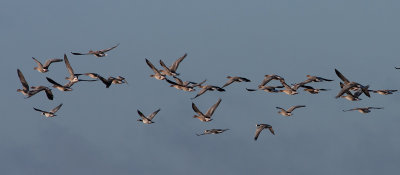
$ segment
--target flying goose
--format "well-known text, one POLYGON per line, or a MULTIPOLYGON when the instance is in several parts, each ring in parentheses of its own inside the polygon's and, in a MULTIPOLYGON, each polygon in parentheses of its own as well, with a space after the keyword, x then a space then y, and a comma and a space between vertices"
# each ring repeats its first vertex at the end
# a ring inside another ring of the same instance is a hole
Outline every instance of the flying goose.
POLYGON ((216 103, 208 109, 206 113, 204 114, 198 109, 194 103, 192 103, 192 108, 197 114, 198 115, 194 115, 193 118, 197 118, 201 121, 204 122, 208 122, 212 120, 211 117, 218 106, 220 104, 221 100, 222 99, 218 99, 217 103, 216 103))
POLYGON ((51 117, 58 116, 54 114, 60 109, 63 104, 62 103, 50 111, 48 112, 49 111, 44 111, 36 108, 32 108, 37 111, 42 112, 41 115, 43 115, 47 117, 51 117))
POLYGON ((48 69, 51 63, 56 62, 60 62, 64 60, 62 59, 48 59, 43 66, 38 60, 33 57, 31 58, 36 62, 38 66, 33 68, 35 69, 33 70, 36 70, 42 73, 48 72, 48 69))
POLYGON ((177 76, 180 74, 176 72, 176 71, 179 65, 187 55, 187 53, 186 53, 181 57, 179 58, 169 67, 168 68, 162 60, 160 60, 160 65, 164 68, 163 70, 159 70, 160 73, 165 76, 165 75, 172 76, 177 76))
POLYGON ((70 52, 74 55, 90 55, 90 54, 95 56, 98 57, 103 57, 108 55, 105 53, 117 47, 118 45, 119 47, 119 42, 118 44, 110 48, 99 50, 95 51, 89 50, 89 52, 87 53, 82 53, 70 52))
POLYGON ((148 66, 153 70, 154 74, 155 75, 150 75, 150 77, 153 77, 157 79, 158 80, 164 80, 166 78, 164 74, 163 76, 159 71, 160 70, 156 69, 154 65, 147 59, 145 59, 148 66))
POLYGON ((53 95, 51 91, 48 87, 42 86, 34 87, 31 91, 28 84, 26 80, 25 79, 24 75, 22 73, 19 69, 17 69, 17 73, 19 78, 22 85, 22 89, 17 89, 17 92, 19 92, 26 96, 25 98, 29 98, 34 95, 44 90, 49 100, 53 100, 53 95))
POLYGON ((216 90, 220 92, 222 92, 226 90, 217 86, 209 85, 204 85, 206 86, 199 85, 198 87, 202 88, 201 89, 200 91, 195 97, 191 98, 192 100, 198 97, 203 94, 207 91, 212 91, 216 90))
POLYGON ((250 82, 250 80, 246 78, 242 77, 240 77, 234 76, 236 77, 227 76, 226 78, 230 79, 220 88, 223 88, 233 83, 234 82, 250 82))
POLYGON ((399 91, 397 90, 367 90, 370 92, 377 93, 381 95, 386 95, 393 94, 393 92, 399 91))
POLYGON ((159 109, 155 111, 147 117, 143 115, 143 113, 141 111, 137 110, 138 113, 141 118, 136 121, 140 121, 144 123, 145 124, 149 124, 156 123, 151 120, 155 117, 155 115, 161 110, 159 109))
POLYGON ((363 114, 371 112, 370 109, 383 109, 383 107, 366 107, 364 108, 355 108, 347 110, 343 110, 343 112, 352 111, 356 110, 360 112, 360 113, 364 113, 363 114))
POLYGON ((344 85, 335 98, 338 98, 346 92, 346 91, 351 90, 356 90, 361 89, 364 94, 369 97, 370 97, 370 95, 368 91, 369 85, 365 86, 362 85, 356 82, 351 82, 345 77, 336 69, 335 68, 335 72, 340 79, 344 82, 344 85))
POLYGON ((281 109, 280 110, 278 113, 284 116, 292 116, 292 111, 295 109, 299 108, 306 107, 305 105, 298 105, 290 107, 288 110, 286 110, 280 107, 276 107, 277 109, 281 109))
POLYGON ((209 130, 204 130, 204 132, 200 134, 195 134, 198 136, 210 134, 220 134, 230 129, 211 129, 209 130))
POLYGON ((270 132, 274 135, 275 135, 274 131, 271 125, 267 124, 256 124, 256 128, 257 126, 256 130, 254 140, 257 140, 259 136, 259 135, 263 129, 268 128, 270 132))
POLYGON ((52 85, 53 83, 53 87, 61 91, 72 91, 72 88, 70 88, 74 82, 69 82, 63 86, 63 85, 60 84, 48 77, 45 78, 48 80, 52 85))
MULTIPOLYGON (((363 99, 359 98, 359 96, 363 93, 361 89, 359 89, 353 94, 348 90, 344 92, 348 95, 342 95, 341 98, 344 98, 350 101, 358 101, 363 99)), ((341 81, 340 83, 340 87, 343 88, 344 85, 341 81)))
POLYGON ((70 75, 71 76, 64 78, 67 79, 69 81, 75 83, 73 82, 77 82, 79 81, 78 78, 79 75, 83 75, 81 74, 75 74, 73 69, 72 68, 68 59, 65 53, 64 55, 64 61, 67 69, 70 75))
POLYGON ((300 86, 300 84, 296 84, 295 86, 291 87, 290 86, 286 84, 285 80, 283 79, 284 78, 280 79, 281 84, 283 85, 285 89, 281 90, 278 91, 283 92, 286 94, 290 95, 294 95, 298 94, 297 90, 300 86))

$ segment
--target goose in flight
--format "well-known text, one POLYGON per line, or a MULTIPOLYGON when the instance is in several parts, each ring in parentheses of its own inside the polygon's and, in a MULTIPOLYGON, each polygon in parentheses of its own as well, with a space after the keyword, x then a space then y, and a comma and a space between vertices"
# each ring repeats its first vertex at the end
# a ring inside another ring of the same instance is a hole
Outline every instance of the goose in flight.
POLYGON ((257 126, 256 130, 254 140, 257 140, 262 130, 266 129, 265 128, 269 129, 270 132, 274 135, 275 135, 274 131, 271 125, 267 124, 256 124, 256 128, 257 126))
POLYGON ((32 108, 35 110, 41 112, 41 115, 43 115, 47 117, 52 117, 56 116, 55 113, 60 109, 63 104, 62 103, 50 111, 44 111, 36 108, 32 108))
POLYGON ((156 69, 154 65, 147 59, 145 59, 148 66, 153 70, 154 74, 155 75, 150 75, 150 77, 153 77, 158 80, 164 80, 166 78, 164 74, 163 76, 159 71, 160 70, 156 69))
POLYGON ((368 92, 369 85, 365 86, 362 85, 356 82, 351 82, 342 74, 336 69, 335 68, 335 72, 338 77, 344 82, 344 85, 335 98, 338 98, 343 95, 346 91, 351 90, 356 90, 361 89, 364 94, 369 97, 370 97, 369 90, 368 92))
POLYGON ((283 85, 285 89, 281 90, 278 91, 283 92, 288 95, 294 95, 298 94, 297 90, 300 86, 300 84, 297 84, 291 87, 288 85, 286 83, 284 79, 280 79, 281 84, 283 85))
POLYGON ((278 113, 284 116, 292 116, 292 111, 298 108, 307 107, 304 105, 298 105, 290 107, 288 110, 286 110, 280 107, 276 107, 276 108, 281 110, 278 112, 278 113))
POLYGON ((305 84, 312 82, 317 82, 330 81, 334 81, 332 80, 316 76, 306 75, 307 79, 305 82, 305 84))
POLYGON ((383 107, 366 107, 362 108, 355 108, 347 110, 343 110, 343 112, 352 111, 356 110, 359 111, 359 112, 364 114, 367 113, 371 112, 370 108, 371 109, 383 109, 383 107))
POLYGON ((181 57, 179 58, 169 67, 168 68, 162 60, 160 60, 160 65, 164 68, 163 70, 159 70, 160 73, 165 76, 166 75, 170 76, 174 76, 174 77, 179 75, 180 74, 176 72, 180 63, 182 62, 185 57, 186 59, 187 53, 186 53, 181 57))
POLYGON ((210 130, 205 130, 204 132, 200 134, 195 134, 198 136, 212 134, 220 134, 230 129, 208 129, 210 130))
POLYGON ((78 77, 79 75, 83 75, 82 74, 75 74, 73 69, 72 68, 68 59, 65 53, 64 56, 64 61, 67 69, 70 75, 68 75, 70 76, 65 78, 65 79, 73 83, 80 81, 78 79, 78 77))
POLYGON ((197 118, 201 121, 204 122, 208 122, 212 120, 211 118, 214 112, 220 103, 221 101, 221 99, 218 99, 217 103, 216 103, 208 109, 206 113, 204 114, 198 109, 194 103, 192 103, 192 108, 197 114, 198 115, 194 115, 193 118, 197 118))
POLYGON ((119 46, 119 42, 118 44, 110 48, 99 50, 95 51, 91 50, 90 49, 88 53, 82 53, 70 52, 74 55, 93 55, 97 57, 104 57, 108 55, 105 53, 119 46))
POLYGON ((246 78, 242 77, 234 76, 236 77, 227 76, 226 78, 230 79, 220 88, 223 88, 233 83, 234 82, 250 82, 250 80, 246 78))
POLYGON ((50 65, 51 64, 55 62, 61 62, 64 60, 62 59, 48 59, 45 63, 44 65, 36 59, 33 56, 32 59, 36 62, 38 66, 33 68, 35 69, 33 70, 36 70, 42 73, 48 72, 48 69, 50 65))
POLYGON ((24 75, 22 73, 19 69, 17 69, 17 73, 19 78, 22 85, 22 89, 17 89, 17 92, 19 92, 26 96, 25 98, 29 98, 34 95, 44 90, 49 100, 53 100, 53 95, 51 89, 47 88, 49 87, 43 86, 33 87, 31 91, 30 88, 26 80, 25 79, 24 75))
POLYGON ((140 121, 144 123, 145 124, 149 124, 156 123, 152 121, 155 116, 160 110, 161 109, 159 109, 155 111, 148 116, 146 117, 141 111, 137 110, 138 113, 141 118, 136 121, 140 121))

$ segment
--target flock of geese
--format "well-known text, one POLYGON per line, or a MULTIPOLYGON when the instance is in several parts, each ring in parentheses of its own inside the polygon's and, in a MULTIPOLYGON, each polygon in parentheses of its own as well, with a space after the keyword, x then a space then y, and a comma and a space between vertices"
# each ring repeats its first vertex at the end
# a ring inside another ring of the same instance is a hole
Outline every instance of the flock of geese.
MULTIPOLYGON (((221 86, 213 85, 205 85, 206 79, 201 82, 183 81, 179 78, 180 74, 177 71, 179 65, 187 56, 186 52, 182 57, 178 58, 169 68, 162 60, 158 61, 163 69, 158 69, 147 59, 144 60, 153 72, 150 76, 158 80, 162 80, 166 82, 176 89, 190 92, 198 90, 197 94, 190 99, 194 100, 208 91, 215 91, 224 92, 226 87, 234 83, 249 82, 252 80, 238 76, 227 76, 227 82, 221 86)), ((69 74, 65 79, 67 80, 66 84, 62 85, 50 78, 46 77, 47 81, 52 84, 52 87, 61 91, 72 91, 72 86, 76 83, 84 81, 88 82, 101 81, 107 89, 113 84, 128 84, 125 78, 121 76, 105 78, 96 73, 88 73, 76 74, 73 69, 68 59, 66 54, 64 54, 64 59, 49 59, 43 64, 35 58, 32 58, 38 66, 33 68, 41 73, 45 73, 49 71, 51 63, 64 62, 69 74), (83 75, 92 79, 79 79, 83 75)), ((317 94, 328 89, 310 87, 310 83, 323 82, 331 82, 332 80, 316 76, 306 75, 307 79, 299 83, 288 85, 284 78, 278 75, 273 74, 266 75, 256 89, 245 88, 250 92, 261 90, 270 93, 284 93, 288 95, 297 95, 300 88, 311 94, 317 94), (279 81, 280 85, 275 87, 269 84, 273 81, 279 81)), ((339 83, 341 89, 338 93, 335 98, 343 98, 352 101, 357 101, 361 100, 360 96, 364 94, 365 96, 370 97, 370 92, 385 95, 392 94, 398 90, 370 90, 368 85, 363 85, 357 82, 348 80, 342 73, 335 69, 336 75, 343 81, 339 83)), ((17 89, 17 91, 23 94, 27 99, 40 92, 44 91, 49 100, 53 100, 52 88, 43 85, 30 87, 21 71, 17 69, 18 76, 22 85, 22 89, 17 89)), ((192 101, 192 110, 197 114, 192 117, 198 119, 203 122, 209 122, 213 120, 212 117, 222 100, 219 98, 215 104, 213 104, 204 114, 192 101)), ((110 48, 94 51, 91 50, 86 53, 71 52, 72 55, 93 55, 97 57, 105 57, 107 52, 119 46, 118 44, 110 48)), ((152 124, 154 118, 161 109, 158 109, 146 117, 141 111, 137 110, 139 117, 141 117, 137 120, 145 124, 152 124)), ((256 130, 254 140, 257 140, 261 132, 266 128, 275 136, 275 132, 271 125, 267 124, 256 124, 256 130)), ((292 116, 295 109, 306 107, 305 105, 295 105, 286 110, 280 107, 275 107, 279 109, 278 113, 284 116, 292 116)), ((39 111, 43 115, 47 117, 54 117, 63 104, 60 104, 49 111, 33 108, 35 111, 39 111)), ((342 111, 358 111, 361 113, 369 113, 373 109, 384 109, 381 107, 359 107, 342 111)), ((196 134, 197 136, 211 134, 220 134, 230 129, 209 129, 200 134, 196 134)))

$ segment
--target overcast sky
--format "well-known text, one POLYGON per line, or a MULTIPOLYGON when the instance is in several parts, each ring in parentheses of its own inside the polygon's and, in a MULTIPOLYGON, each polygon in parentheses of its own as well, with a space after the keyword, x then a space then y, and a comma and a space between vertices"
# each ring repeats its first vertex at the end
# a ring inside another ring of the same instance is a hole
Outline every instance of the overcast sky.
POLYGON ((0 44, 2 55, 0 60, 2 84, 0 134, 0 174, 14 175, 27 174, 95 174, 99 175, 114 174, 264 174, 393 174, 400 171, 400 133, 398 109, 400 102, 398 93, 386 96, 374 94, 369 98, 361 95, 362 101, 354 102, 333 98, 339 90, 339 79, 334 72, 335 67, 349 79, 367 85, 374 89, 400 89, 400 71, 393 66, 399 66, 400 44, 399 1, 391 0, 374 1, 370 0, 257 0, 253 1, 221 0, 170 0, 166 1, 140 0, 91 1, 83 0, 58 1, 46 0, 32 1, 4 1, 0 3, 0 44), (33 69, 35 64, 31 56, 43 61, 50 58, 61 58, 66 53, 76 73, 95 72, 107 77, 120 75, 128 79, 129 85, 113 85, 107 90, 101 82, 75 84, 72 92, 61 92, 54 89, 55 100, 49 101, 42 92, 26 100, 16 89, 21 88, 16 69, 20 69, 30 85, 51 85, 45 80, 46 76, 62 83, 68 74, 64 63, 53 63, 48 73, 42 74, 33 69), (159 67, 158 61, 162 58, 168 66, 185 53, 189 53, 178 69, 183 80, 200 81, 207 79, 207 84, 222 86, 227 80, 226 76, 243 76, 253 81, 249 83, 235 83, 227 87, 225 92, 208 92, 194 100, 190 100, 195 94, 171 88, 167 83, 149 77, 152 72, 145 63, 145 57, 159 67), (299 95, 271 94, 261 91, 247 92, 244 88, 254 88, 262 81, 264 74, 279 74, 290 84, 305 80, 307 74, 315 75, 336 80, 332 82, 312 83, 316 87, 332 90, 315 95, 300 91, 299 95), (205 123, 193 118, 192 101, 204 112, 219 99, 223 100, 213 115, 214 121, 205 123), (92 56, 73 56, 70 52, 83 52, 111 47, 118 43, 119 47, 109 52, 107 57, 99 58, 92 56), (162 108, 154 119, 155 123, 148 126, 138 122, 137 108, 147 115, 159 108, 162 108), (256 123, 266 123, 273 126, 276 135, 263 131, 257 141, 253 140, 256 123), (307 107, 296 110, 291 118, 280 116, 275 106, 287 108, 293 105, 306 105, 307 107), (60 103, 64 104, 55 118, 46 118, 32 108, 50 110, 60 103), (362 114, 355 111, 343 113, 344 109, 369 106, 385 107, 367 114, 362 114), (211 128, 231 129, 223 134, 197 137, 195 134, 211 128))

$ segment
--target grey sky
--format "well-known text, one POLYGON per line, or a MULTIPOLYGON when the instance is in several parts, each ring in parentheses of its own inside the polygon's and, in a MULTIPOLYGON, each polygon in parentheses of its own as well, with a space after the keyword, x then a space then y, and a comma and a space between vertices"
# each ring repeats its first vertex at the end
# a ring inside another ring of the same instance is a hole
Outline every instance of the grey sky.
POLYGON ((375 1, 369 0, 294 0, 218 1, 205 0, 133 1, 57 1, 39 0, 35 1, 6 1, 0 3, 0 28, 2 55, 0 61, 3 84, 1 99, 2 113, 0 125, 0 174, 214 174, 253 174, 257 173, 282 174, 393 174, 399 171, 400 158, 399 119, 397 110, 400 102, 398 94, 387 96, 372 94, 372 98, 362 97, 363 101, 355 102, 334 98, 339 89, 339 81, 334 72, 335 67, 349 79, 368 85, 373 89, 399 89, 400 72, 393 67, 399 66, 400 44, 399 2, 392 0, 375 1), (196 94, 176 90, 165 83, 148 77, 152 73, 143 59, 148 58, 158 67, 158 60, 162 58, 168 66, 185 52, 189 54, 178 69, 183 80, 200 81, 207 79, 207 83, 223 86, 227 75, 236 75, 252 79, 251 83, 231 84, 224 93, 215 92, 207 93, 194 100, 200 110, 206 110, 221 97, 222 102, 214 114, 212 122, 204 123, 192 118, 191 99, 196 94), (41 60, 56 57, 62 58, 64 53, 68 54, 70 62, 76 73, 95 72, 105 76, 125 76, 130 85, 113 85, 107 90, 101 82, 90 83, 82 82, 73 86, 74 92, 53 91, 55 99, 49 102, 42 93, 26 99, 15 91, 21 87, 16 71, 19 67, 30 85, 50 85, 44 77, 49 76, 60 83, 67 74, 64 63, 55 63, 45 75, 33 70, 35 64, 31 57, 41 60), (313 96, 301 91, 299 95, 269 94, 260 91, 249 93, 244 88, 254 88, 263 80, 263 75, 275 73, 282 76, 290 83, 304 81, 307 74, 322 76, 336 81, 312 84, 317 87, 333 89, 313 96), (79 52, 110 47, 120 42, 119 47, 109 52, 109 56, 99 59, 93 56, 72 56, 69 51, 79 52), (276 136, 262 132, 257 142, 253 141, 256 123, 269 123, 275 128, 276 136), (303 104, 308 107, 296 110, 293 118, 285 118, 277 113, 276 106, 286 107, 303 104), (138 122, 137 108, 146 115, 161 107, 152 125, 144 125, 138 122), (385 110, 377 110, 365 115, 355 112, 342 113, 342 110, 360 106, 383 106, 385 110), (45 118, 31 108, 51 109, 60 103, 64 103, 56 118, 45 118), (231 129, 223 134, 197 137, 195 134, 211 128, 231 129))

